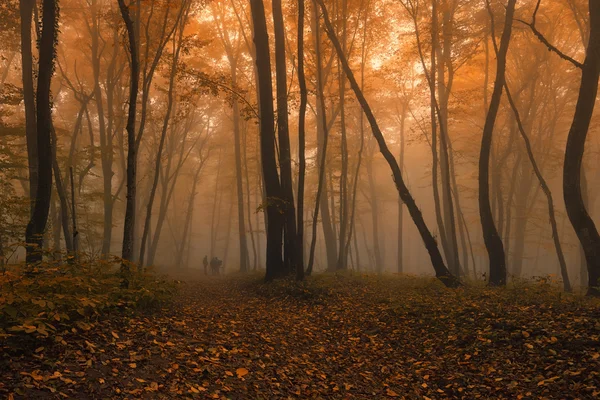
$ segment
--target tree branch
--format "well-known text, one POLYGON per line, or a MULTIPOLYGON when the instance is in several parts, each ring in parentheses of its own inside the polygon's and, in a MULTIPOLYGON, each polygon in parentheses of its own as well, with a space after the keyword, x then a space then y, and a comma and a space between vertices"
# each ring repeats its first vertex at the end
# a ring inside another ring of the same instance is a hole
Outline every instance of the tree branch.
POLYGON ((532 32, 538 39, 542 43, 547 47, 549 51, 553 52, 563 59, 570 62, 577 68, 582 69, 583 65, 582 63, 578 61, 567 55, 561 51, 555 46, 550 43, 539 30, 535 27, 536 17, 540 6, 541 0, 538 0, 534 11, 532 17, 532 21, 529 23, 520 19, 516 19, 516 21, 520 22, 530 28, 532 32))

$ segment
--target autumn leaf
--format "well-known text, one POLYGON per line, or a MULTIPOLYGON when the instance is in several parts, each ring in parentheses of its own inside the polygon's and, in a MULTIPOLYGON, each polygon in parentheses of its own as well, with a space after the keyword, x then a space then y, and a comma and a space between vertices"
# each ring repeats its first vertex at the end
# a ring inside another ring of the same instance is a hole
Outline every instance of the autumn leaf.
POLYGON ((396 392, 389 388, 387 388, 386 391, 386 395, 390 397, 399 397, 399 396, 396 392))
POLYGON ((236 370, 236 375, 240 378, 248 374, 250 372, 245 368, 239 368, 237 369, 236 370))

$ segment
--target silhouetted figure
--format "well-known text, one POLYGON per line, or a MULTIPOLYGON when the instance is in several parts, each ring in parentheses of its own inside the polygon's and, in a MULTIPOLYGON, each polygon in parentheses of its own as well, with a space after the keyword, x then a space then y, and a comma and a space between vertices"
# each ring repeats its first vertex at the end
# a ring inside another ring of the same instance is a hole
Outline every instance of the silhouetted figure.
POLYGON ((220 273, 220 268, 224 262, 217 257, 213 257, 210 262, 211 272, 212 275, 217 275, 217 277, 220 273))
POLYGON ((203 259, 204 274, 207 275, 208 275, 208 259, 206 254, 203 259))

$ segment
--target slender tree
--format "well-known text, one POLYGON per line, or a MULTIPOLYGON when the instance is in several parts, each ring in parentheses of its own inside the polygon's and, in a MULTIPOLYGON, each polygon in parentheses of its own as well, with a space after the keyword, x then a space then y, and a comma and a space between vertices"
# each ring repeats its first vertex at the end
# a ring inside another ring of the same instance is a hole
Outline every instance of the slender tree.
POLYGON ((299 139, 298 154, 299 164, 298 177, 297 222, 297 252, 296 279, 301 281, 304 277, 304 193, 306 169, 306 158, 305 149, 306 145, 305 130, 305 119, 307 104, 307 91, 304 67, 304 26, 305 4, 304 0, 298 0, 298 21, 297 46, 298 68, 298 82, 300 90, 300 103, 298 121, 298 133, 299 139))
POLYGON ((35 5, 35 0, 20 0, 19 4, 20 8, 21 32, 21 65, 23 88, 23 93, 25 116, 26 136, 28 160, 29 184, 30 208, 30 216, 33 215, 34 206, 37 193, 38 171, 38 151, 36 131, 36 118, 35 95, 33 76, 32 38, 31 37, 33 9, 35 5))
POLYGON ((254 33, 254 42, 256 54, 256 68, 258 84, 257 88, 259 104, 261 161, 266 197, 264 207, 267 213, 267 230, 266 271, 265 280, 270 281, 283 275, 282 242, 283 220, 281 210, 282 193, 277 166, 275 146, 275 134, 271 66, 268 35, 263 0, 250 0, 252 18, 254 33))
POLYGON ((36 124, 38 181, 33 212, 26 229, 26 237, 27 249, 26 260, 28 264, 42 261, 43 236, 45 232, 50 207, 52 188, 52 142, 51 138, 53 129, 52 120, 51 82, 54 71, 54 64, 58 31, 59 10, 57 0, 44 0, 42 4, 42 25, 39 43, 39 54, 36 99, 36 124))
POLYGON ((134 232, 135 222, 135 212, 136 190, 137 186, 136 177, 137 164, 136 125, 136 119, 137 99, 140 73, 139 66, 137 37, 133 20, 131 16, 129 6, 125 4, 125 0, 118 0, 120 10, 127 32, 130 60, 130 80, 128 114, 126 127, 127 137, 127 170, 126 185, 127 189, 122 250, 122 257, 124 261, 122 267, 122 272, 124 276, 123 285, 127 286, 129 284, 127 277, 130 271, 128 262, 132 261, 133 253, 134 232))
POLYGON ((499 108, 505 81, 506 59, 511 36, 513 16, 515 10, 516 0, 509 0, 506 9, 505 21, 497 56, 496 78, 483 130, 479 162, 479 201, 480 215, 485 245, 488 253, 490 273, 489 284, 495 286, 504 286, 506 282, 506 259, 502 240, 495 225, 490 203, 489 174, 490 156, 494 127, 499 108))
POLYGON ((583 249, 587 263, 588 281, 587 295, 600 297, 600 235, 595 224, 589 214, 582 195, 581 182, 582 163, 586 139, 594 109, 597 95, 600 72, 600 2, 593 0, 589 0, 589 38, 586 50, 586 55, 583 65, 579 92, 574 115, 567 139, 563 172, 563 194, 568 217, 577 235, 583 249))

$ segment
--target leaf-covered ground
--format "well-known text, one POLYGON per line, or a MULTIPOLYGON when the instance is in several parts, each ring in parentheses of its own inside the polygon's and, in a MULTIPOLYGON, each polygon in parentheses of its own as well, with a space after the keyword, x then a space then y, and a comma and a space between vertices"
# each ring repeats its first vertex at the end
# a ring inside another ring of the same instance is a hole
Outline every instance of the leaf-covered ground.
POLYGON ((312 398, 376 399, 381 398, 480 398, 485 399, 598 398, 600 394, 600 305, 597 301, 562 295, 546 287, 534 286, 492 291, 480 288, 446 290, 434 281, 385 277, 324 276, 301 285, 286 281, 265 286, 256 279, 213 280, 184 284, 173 305, 158 312, 128 317, 117 315, 68 331, 25 353, 7 342, 0 345, 0 397, 35 399, 68 398, 85 399, 130 398, 198 398, 233 399, 312 398))

